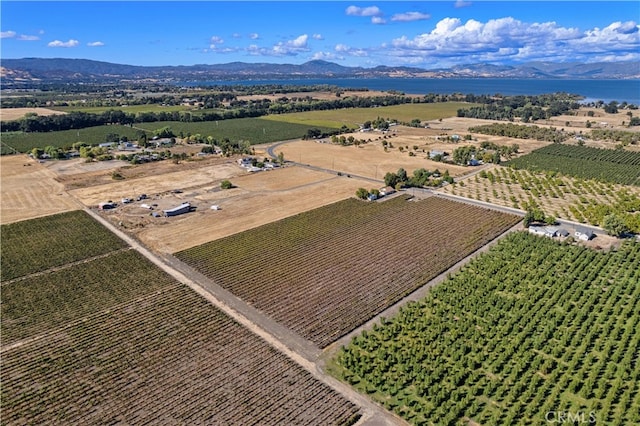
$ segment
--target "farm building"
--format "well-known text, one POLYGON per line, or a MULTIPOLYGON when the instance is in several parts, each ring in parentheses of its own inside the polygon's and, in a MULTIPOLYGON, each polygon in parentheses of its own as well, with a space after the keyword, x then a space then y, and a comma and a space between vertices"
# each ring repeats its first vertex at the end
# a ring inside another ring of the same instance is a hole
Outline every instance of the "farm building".
POLYGON ((251 167, 253 164, 253 158, 249 157, 245 157, 237 160, 238 164, 242 167, 251 167))
POLYGON ((570 234, 565 230, 557 227, 551 226, 529 226, 528 231, 535 235, 545 236, 551 238, 558 237, 560 236, 565 237, 570 234))
POLYGON ((116 207, 116 204, 112 202, 101 202, 103 203, 99 203, 98 208, 101 210, 105 210, 112 209, 116 207))
POLYGON ((429 152, 429 158, 432 159, 439 156, 443 157, 447 154, 443 151, 437 150, 432 150, 430 151, 429 152))
POLYGON ((387 187, 380 188, 380 190, 379 191, 381 196, 384 196, 392 194, 396 192, 395 189, 390 186, 385 186, 387 187))
POLYGON ((189 203, 184 203, 179 206, 166 210, 163 211, 166 218, 167 217, 176 216, 181 214, 188 213, 189 212, 191 207, 189 203))
POLYGON ((576 228, 576 230, 574 234, 575 237, 580 240, 587 241, 591 240, 595 235, 592 231, 585 228, 576 228))

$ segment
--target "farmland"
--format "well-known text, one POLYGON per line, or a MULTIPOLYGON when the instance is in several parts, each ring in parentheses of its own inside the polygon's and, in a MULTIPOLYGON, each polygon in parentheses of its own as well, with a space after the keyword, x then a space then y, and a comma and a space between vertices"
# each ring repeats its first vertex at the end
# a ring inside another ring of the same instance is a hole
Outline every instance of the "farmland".
POLYGON ((118 125, 107 125, 70 130, 47 132, 8 132, 2 133, 2 144, 10 147, 21 153, 25 153, 30 152, 34 147, 43 148, 47 146, 53 146, 59 148, 71 147, 73 143, 79 142, 83 142, 96 145, 106 141, 107 135, 112 134, 117 134, 122 137, 125 136, 131 140, 136 140, 140 131, 128 126, 118 125))
POLYGON ((56 181, 56 175, 41 164, 22 155, 0 156, 0 176, 1 180, 0 191, 2 201, 0 205, 0 223, 4 224, 80 208, 81 204, 64 191, 64 185, 56 181))
POLYGON ((1 258, 2 280, 10 280, 31 273, 37 272, 100 255, 125 247, 125 243, 91 218, 83 211, 78 210, 5 225, 1 227, 2 233, 1 258))
POLYGON ((619 184, 640 186, 640 153, 622 150, 601 149, 589 147, 558 144, 553 144, 536 150, 529 154, 512 160, 505 164, 518 168, 522 168, 534 171, 553 171, 585 179, 594 179, 619 184))
POLYGON ((240 118, 208 122, 191 122, 169 121, 136 124, 136 128, 140 128, 152 132, 157 129, 167 126, 171 128, 176 135, 199 134, 221 140, 227 138, 232 141, 244 140, 254 144, 268 143, 283 140, 302 138, 310 128, 316 127, 325 132, 335 132, 341 126, 318 126, 269 120, 262 118, 240 118))
POLYGON ((344 124, 348 127, 356 127, 368 120, 374 120, 378 117, 387 118, 407 122, 417 118, 423 121, 434 120, 455 116, 458 108, 467 107, 474 104, 455 102, 439 103, 406 104, 390 106, 382 106, 375 108, 356 108, 344 109, 281 114, 275 114, 264 117, 264 120, 281 121, 315 126, 340 127, 344 124))
POLYGON ((359 408, 319 381, 308 372, 216 308, 203 298, 159 269, 136 251, 128 249, 82 211, 2 226, 2 271, 12 278, 2 283, 2 384, 1 395, 3 424, 76 424, 121 423, 244 424, 255 422, 266 424, 351 424, 360 417, 359 408), (30 253, 26 259, 20 258, 25 250, 30 253), (41 257, 52 259, 31 263, 41 257), (55 265, 55 270, 39 271, 55 265), (19 268, 8 267, 17 261, 19 268))
POLYGON ((632 232, 640 232, 640 188, 633 186, 626 186, 589 179, 583 179, 551 173, 531 172, 525 169, 515 169, 507 167, 495 166, 453 185, 441 188, 440 191, 509 207, 524 209, 528 206, 537 206, 548 215, 583 223, 588 223, 596 226, 601 225, 606 215, 615 214, 622 217, 632 232))
POLYGON ((383 319, 370 330, 361 334, 339 352, 332 368, 341 378, 415 424, 433 423, 451 424, 463 421, 473 424, 544 424, 549 412, 585 413, 585 418, 594 417, 597 424, 638 424, 640 420, 640 385, 638 364, 640 313, 638 301, 640 297, 640 244, 629 242, 616 251, 599 252, 580 246, 563 244, 524 233, 513 233, 487 253, 469 263, 461 272, 432 290, 424 300, 403 307, 395 318, 383 319))
POLYGON ((433 197, 420 201, 409 201, 402 196, 380 203, 365 203, 352 198, 176 253, 177 257, 192 266, 242 299, 321 347, 326 346, 424 284, 516 223, 518 217, 433 197))
POLYGON ((330 424, 349 423, 358 417, 358 409, 297 365, 210 305, 185 286, 167 288, 85 316, 75 323, 49 332, 43 337, 3 351, 2 376, 2 409, 4 424, 45 423, 91 424, 121 422, 131 424, 151 423, 228 424, 246 424, 257 421, 267 424, 330 424))

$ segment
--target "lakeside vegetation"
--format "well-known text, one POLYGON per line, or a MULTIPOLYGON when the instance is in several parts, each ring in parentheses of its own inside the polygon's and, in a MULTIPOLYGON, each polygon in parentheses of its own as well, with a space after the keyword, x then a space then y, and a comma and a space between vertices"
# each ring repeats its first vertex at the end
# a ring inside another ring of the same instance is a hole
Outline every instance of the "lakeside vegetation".
POLYGON ((592 414, 598 424, 637 424, 640 420, 640 406, 636 395, 640 370, 637 366, 637 353, 640 348, 640 313, 636 303, 640 298, 640 244, 630 242, 613 251, 602 253, 580 246, 567 245, 521 232, 510 235, 487 253, 466 265, 459 273, 433 289, 425 299, 405 305, 396 317, 382 320, 369 331, 364 331, 338 353, 332 368, 336 375, 413 424, 454 424, 464 418, 478 424, 542 424, 548 411, 592 414))

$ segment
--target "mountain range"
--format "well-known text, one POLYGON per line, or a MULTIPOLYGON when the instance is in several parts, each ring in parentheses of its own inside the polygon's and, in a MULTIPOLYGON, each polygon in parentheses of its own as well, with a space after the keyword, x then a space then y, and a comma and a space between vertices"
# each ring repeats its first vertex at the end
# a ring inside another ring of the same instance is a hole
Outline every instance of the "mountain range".
POLYGON ((384 77, 409 78, 413 77, 430 78, 518 78, 559 79, 640 79, 640 62, 570 63, 532 62, 515 65, 471 64, 439 69, 423 69, 415 67, 378 66, 373 68, 349 67, 321 60, 314 60, 301 64, 248 63, 236 62, 221 64, 204 64, 185 66, 136 66, 82 59, 46 58, 23 58, 0 60, 0 75, 3 87, 8 88, 42 83, 67 82, 89 82, 140 81, 144 80, 167 81, 245 80, 256 79, 322 78, 367 78, 384 77))

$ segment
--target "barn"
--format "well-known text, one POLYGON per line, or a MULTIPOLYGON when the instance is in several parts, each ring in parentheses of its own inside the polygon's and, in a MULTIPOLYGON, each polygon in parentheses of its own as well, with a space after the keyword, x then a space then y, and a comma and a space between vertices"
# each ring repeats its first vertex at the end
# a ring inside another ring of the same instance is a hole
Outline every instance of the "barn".
POLYGON ((191 207, 189 203, 184 203, 180 205, 171 209, 165 210, 163 211, 166 218, 167 217, 176 216, 182 214, 187 213, 190 211, 191 207))

